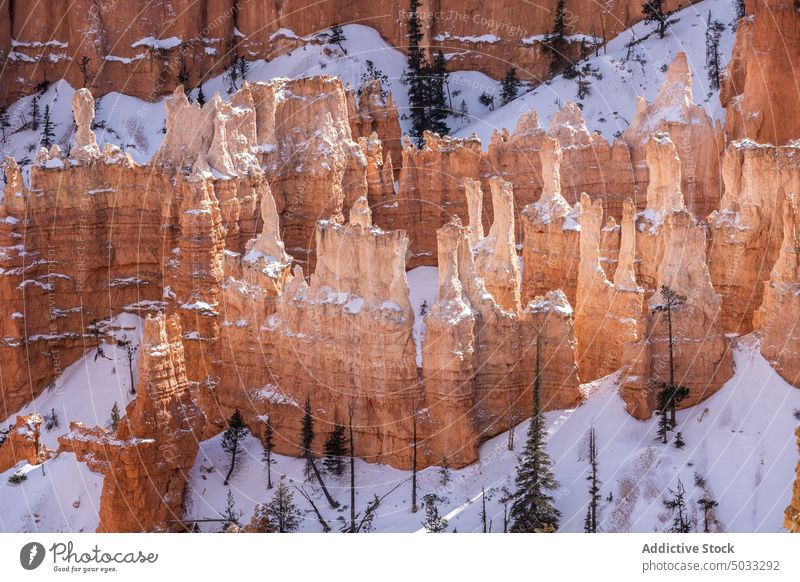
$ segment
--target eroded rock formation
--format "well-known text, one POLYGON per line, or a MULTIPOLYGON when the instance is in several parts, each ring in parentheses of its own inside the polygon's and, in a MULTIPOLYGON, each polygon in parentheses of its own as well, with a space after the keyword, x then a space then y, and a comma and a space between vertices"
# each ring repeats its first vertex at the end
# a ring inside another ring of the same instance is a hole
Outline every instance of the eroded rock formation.
POLYGON ((18 416, 13 426, 9 427, 7 438, 0 446, 0 472, 4 472, 21 461, 31 464, 39 464, 44 458, 45 451, 41 448, 39 439, 41 427, 44 422, 44 418, 39 413, 26 416, 18 416))
POLYGON ((770 278, 764 287, 762 304, 754 319, 754 323, 761 331, 761 353, 785 380, 796 387, 800 387, 800 325, 800 208, 798 208, 798 194, 792 193, 783 200, 783 235, 779 254, 774 264, 770 278))
POLYGON ((687 207, 699 219, 704 219, 709 213, 717 208, 721 193, 720 172, 720 155, 724 147, 724 136, 720 123, 714 124, 703 108, 695 105, 692 95, 692 78, 685 53, 680 52, 669 68, 663 84, 654 102, 650 105, 644 97, 638 97, 635 117, 620 138, 628 145, 633 166, 636 189, 634 200, 639 211, 644 209, 648 180, 647 144, 651 135, 656 132, 667 132, 675 145, 683 169, 680 186, 687 207))
MULTIPOLYGON (((800 533, 800 462, 798 462, 797 469, 797 473, 793 488, 792 498, 790 503, 785 512, 785 527, 791 532, 796 533, 800 533)), ((800 428, 798 428, 796 434, 798 445, 798 449, 800 449, 800 428)))
POLYGON ((706 262, 706 230, 685 207, 680 189, 681 180, 680 163, 675 146, 665 133, 653 135, 647 146, 649 180, 646 211, 640 214, 638 221, 637 253, 640 267, 637 280, 645 290, 645 306, 635 342, 626 345, 623 357, 621 393, 630 414, 640 419, 648 419, 656 407, 656 387, 659 382, 670 382, 668 312, 657 307, 665 304, 660 290, 665 286, 686 298, 671 313, 672 343, 674 354, 674 382, 689 389, 689 394, 681 406, 691 406, 714 393, 732 376, 733 368, 731 353, 720 323, 721 300, 712 285, 706 262))
POLYGON ((578 208, 572 208, 561 194, 560 168, 561 164, 561 151, 555 139, 545 136, 540 139, 540 148, 537 152, 542 170, 544 188, 538 201, 525 207, 520 217, 523 227, 522 253, 523 269, 522 296, 523 303, 555 289, 561 289, 571 304, 575 303, 579 263, 579 235, 578 208))
POLYGON ((194 404, 187 379, 182 334, 177 315, 167 319, 161 314, 145 321, 140 357, 136 399, 128 405, 125 416, 114 431, 102 427, 88 428, 81 423, 71 423, 70 432, 59 438, 60 448, 74 453, 92 469, 104 475, 98 532, 129 532, 178 531, 182 529, 183 502, 188 472, 194 464, 205 421, 204 415, 194 404))
POLYGON ((797 113, 796 104, 800 98, 800 87, 793 81, 800 57, 800 14, 797 9, 797 3, 792 0, 757 0, 747 6, 752 15, 739 21, 733 53, 722 81, 720 99, 726 108, 726 131, 730 139, 750 139, 763 143, 782 145, 800 137, 800 117, 797 113))
POLYGON ((709 253, 709 268, 714 288, 722 297, 722 324, 725 331, 742 334, 753 330, 753 315, 761 303, 764 292, 764 282, 768 280, 782 243, 783 231, 781 226, 783 204, 787 195, 800 193, 800 150, 796 147, 776 147, 756 144, 750 141, 731 143, 726 150, 723 162, 723 177, 726 189, 719 210, 708 216, 712 237, 709 253))

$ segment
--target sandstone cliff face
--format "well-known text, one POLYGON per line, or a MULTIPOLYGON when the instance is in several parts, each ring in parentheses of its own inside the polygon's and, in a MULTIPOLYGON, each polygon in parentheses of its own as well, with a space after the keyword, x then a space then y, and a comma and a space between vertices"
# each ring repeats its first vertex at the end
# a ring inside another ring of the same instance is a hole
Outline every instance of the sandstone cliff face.
POLYGON ((397 198, 393 202, 376 207, 376 222, 385 228, 407 230, 411 255, 408 264, 408 269, 423 265, 435 265, 437 248, 435 231, 442 225, 448 223, 453 215, 467 221, 468 211, 465 194, 465 180, 478 180, 481 155, 481 144, 477 138, 457 139, 449 137, 442 137, 426 132, 424 147, 420 149, 406 142, 403 153, 397 198))
MULTIPOLYGON (((791 533, 800 533, 800 462, 798 462, 797 475, 794 483, 792 499, 785 512, 785 526, 791 533)), ((798 443, 798 449, 800 449, 800 427, 796 432, 798 443)))
POLYGON ((0 259, 0 297, 5 315, 0 324, 0 371, 3 377, 3 406, 0 416, 7 417, 37 395, 93 344, 87 327, 92 321, 108 318, 124 310, 135 312, 159 306, 162 293, 162 257, 171 246, 173 185, 169 177, 135 165, 129 157, 108 146, 102 154, 93 151, 88 139, 81 154, 90 153, 82 161, 63 157, 56 146, 51 152, 41 151, 31 172, 29 190, 14 163, 7 164, 7 183, 0 213, 0 244, 4 246, 0 259))
MULTIPOLYGON (((350 120, 351 133, 354 139, 369 138, 374 132, 390 160, 398 164, 402 161, 402 137, 398 113, 391 92, 386 91, 382 86, 380 80, 374 79, 360 88, 360 94, 353 90, 347 90, 347 103, 350 120)), ((394 170, 399 174, 399 164, 394 170)))
POLYGON ((730 139, 751 139, 761 143, 783 145, 800 136, 800 118, 795 105, 800 97, 800 89, 796 83, 790 80, 800 58, 800 15, 794 0, 757 0, 748 6, 753 16, 740 21, 732 56, 722 83, 720 98, 726 109, 726 131, 730 139))
POLYGON ((646 147, 649 172, 647 208, 638 219, 637 253, 640 259, 639 284, 645 288, 645 309, 639 325, 636 341, 627 345, 623 354, 621 394, 631 415, 641 419, 649 418, 656 406, 654 383, 669 381, 668 324, 666 312, 653 310, 664 302, 659 290, 665 285, 686 298, 684 303, 672 311, 672 317, 675 383, 689 388, 689 395, 681 406, 691 406, 714 393, 733 373, 731 353, 720 324, 720 298, 713 288, 706 263, 706 231, 685 207, 680 189, 680 164, 675 147, 667 135, 662 133, 653 136, 646 147))
POLYGON ((41 449, 39 441, 41 426, 44 422, 44 418, 39 413, 27 416, 18 416, 13 426, 9 430, 6 440, 0 446, 0 471, 6 471, 21 461, 34 465, 44 461, 45 451, 41 449))
MULTIPOLYGON (((405 47, 408 4, 405 0, 315 2, 303 0, 288 5, 264 0, 155 0, 142 7, 82 0, 55 0, 46 5, 16 0, 10 0, 0 5, 0 53, 4 62, 4 80, 22 78, 28 82, 0 82, 0 103, 32 92, 45 79, 67 78, 73 86, 82 86, 83 76, 77 64, 85 57, 89 58, 89 81, 98 96, 126 85, 126 93, 148 99, 174 90, 180 70, 186 71, 189 86, 195 86, 202 75, 220 73, 235 56, 269 60, 308 42, 325 42, 317 34, 334 23, 367 22, 394 46, 405 47)), ((517 63, 519 72, 535 79, 545 78, 550 62, 535 38, 551 31, 556 0, 537 5, 503 4, 488 14, 483 3, 473 0, 466 3, 447 0, 433 5, 422 4, 420 11, 425 43, 456 54, 449 62, 451 69, 478 69, 498 79, 505 75, 507 62, 517 63)), ((584 1, 570 5, 570 34, 605 35, 607 41, 642 18, 640 2, 625 0, 605 7, 584 1)), ((579 55, 581 42, 573 42, 563 49, 573 58, 579 55)), ((681 4, 671 0, 664 5, 670 11, 681 4)))
POLYGON ((180 531, 187 475, 195 460, 205 420, 203 415, 193 402, 187 380, 181 328, 176 315, 169 319, 159 315, 145 321, 140 357, 136 399, 127 407, 126 414, 115 431, 99 427, 88 428, 79 423, 71 423, 69 433, 59 438, 60 448, 74 453, 92 469, 104 473, 98 532, 180 531))
POLYGON ((720 155, 724 147, 724 136, 719 122, 715 125, 702 108, 694 104, 692 96, 692 79, 685 53, 679 53, 667 72, 663 85, 654 102, 650 105, 643 96, 638 98, 636 115, 620 138, 630 147, 630 154, 633 165, 636 189, 635 202, 638 209, 644 209, 645 197, 648 181, 648 167, 646 152, 649 137, 655 132, 667 132, 674 143, 683 168, 680 186, 687 208, 702 220, 717 207, 721 192, 720 173, 720 155))
POLYGON ((725 331, 742 334, 753 330, 753 315, 761 303, 764 290, 764 281, 768 280, 782 243, 783 231, 781 226, 783 202, 788 194, 800 192, 800 151, 795 147, 778 147, 759 145, 749 141, 731 143, 726 150, 723 163, 723 175, 725 191, 719 210, 709 215, 709 226, 713 235, 709 253, 709 268, 714 287, 722 298, 722 324, 725 331))
POLYGON ((621 247, 619 251, 619 263, 612 278, 605 271, 600 253, 603 206, 601 200, 592 201, 588 195, 582 194, 580 207, 580 268, 578 278, 575 323, 575 333, 577 340, 577 360, 582 381, 587 382, 602 377, 619 369, 622 362, 625 345, 637 340, 637 325, 642 313, 643 290, 636 283, 634 267, 636 256, 635 239, 636 235, 633 203, 629 200, 624 203, 621 247))
POLYGON ((539 201, 525 207, 521 216, 523 227, 522 255, 523 265, 522 298, 524 304, 536 297, 556 289, 561 289, 571 304, 575 303, 580 253, 579 248, 579 236, 580 228, 577 214, 580 208, 572 208, 561 194, 561 151, 555 139, 545 136, 541 139, 537 157, 540 161, 544 186, 539 201))
POLYGON ((798 362, 798 354, 800 350, 800 332, 798 328, 798 319, 800 315, 800 250, 800 212, 797 195, 793 193, 783 200, 783 237, 779 254, 774 264, 770 278, 764 288, 762 305, 755 315, 754 323, 761 331, 761 352, 783 378, 796 387, 800 387, 800 366, 798 362))
POLYGON ((558 140, 561 150, 563 167, 566 171, 561 172, 561 192, 570 204, 578 203, 583 192, 589 194, 593 199, 598 198, 604 201, 606 215, 619 219, 622 215, 623 201, 634 196, 634 173, 628 148, 623 142, 616 140, 612 145, 599 133, 590 133, 586 125, 581 109, 572 102, 567 102, 552 118, 549 134, 558 140))

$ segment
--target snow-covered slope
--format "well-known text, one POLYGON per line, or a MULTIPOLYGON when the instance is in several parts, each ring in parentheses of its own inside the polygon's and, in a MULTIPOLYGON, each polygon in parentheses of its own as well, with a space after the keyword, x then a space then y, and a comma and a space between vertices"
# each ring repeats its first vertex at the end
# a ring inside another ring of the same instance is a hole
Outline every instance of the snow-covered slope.
MULTIPOLYGON (((356 88, 363 84, 369 61, 386 77, 398 109, 402 129, 407 132, 409 125, 406 115, 408 108, 407 92, 400 80, 405 66, 404 54, 385 42, 373 28, 352 24, 343 27, 347 39, 343 44, 346 54, 337 46, 322 44, 309 44, 269 61, 260 60, 249 63, 248 81, 265 81, 279 77, 297 77, 321 75, 339 76, 344 83, 356 88)), ((146 163, 157 150, 163 138, 165 111, 162 99, 152 103, 125 95, 123 86, 120 93, 111 93, 97 100, 96 133, 100 148, 106 143, 118 145, 140 163, 146 163)), ((11 124, 5 143, 0 142, 0 155, 14 157, 17 161, 33 160, 39 148, 41 129, 21 129, 32 120, 32 95, 19 100, 7 108, 11 124)), ((64 151, 70 142, 75 131, 71 111, 71 100, 76 90, 65 81, 61 80, 52 84, 38 99, 40 117, 44 115, 45 107, 49 105, 55 136, 54 140, 64 151)), ((462 99, 471 114, 479 117, 488 113, 488 108, 478 102, 483 91, 493 95, 498 92, 499 83, 482 73, 471 71, 459 71, 450 74, 450 92, 454 109, 459 111, 462 99)), ((207 100, 217 91, 223 99, 228 99, 229 84, 223 74, 204 81, 203 90, 207 100)), ((453 129, 469 123, 469 117, 454 116, 448 122, 453 129)), ((191 93, 194 98, 198 92, 196 88, 191 93)))
POLYGON ((598 131, 610 140, 627 127, 635 112, 636 97, 642 95, 652 102, 662 84, 667 68, 679 52, 686 52, 693 75, 694 102, 703 107, 713 119, 723 120, 724 112, 719 101, 719 91, 711 88, 706 68, 706 30, 709 16, 725 25, 718 45, 723 66, 729 61, 735 37, 733 3, 729 0, 705 0, 675 13, 670 19, 673 23, 662 40, 654 30, 654 25, 640 22, 611 41, 604 47, 578 65, 579 70, 588 65, 592 71, 586 78, 590 81, 589 96, 578 100, 578 78, 566 79, 560 75, 493 112, 475 119, 454 134, 465 137, 475 132, 486 148, 494 130, 505 128, 513 130, 520 116, 531 109, 536 109, 542 126, 548 128, 554 113, 570 100, 580 105, 590 131, 598 131))
MULTIPOLYGON (((556 503, 562 515, 560 531, 582 532, 587 501, 587 435, 590 427, 596 428, 602 496, 600 523, 602 531, 666 531, 672 522, 662 503, 680 479, 685 488, 694 531, 702 531, 702 515, 696 502, 705 495, 720 502, 711 531, 770 532, 782 530, 783 512, 789 500, 797 453, 791 434, 797 421, 793 412, 800 408, 800 392, 779 378, 758 351, 754 337, 744 337, 734 345, 736 373, 723 389, 701 404, 678 413, 679 430, 687 444, 682 450, 656 441, 656 419, 641 423, 628 415, 617 392, 616 374, 584 387, 590 397, 576 409, 548 413, 549 450, 560 485, 556 503)), ((450 520, 448 531, 481 532, 481 487, 486 489, 487 510, 494 531, 502 531, 504 490, 512 491, 517 456, 524 443, 528 421, 517 427, 515 451, 507 450, 508 434, 501 434, 480 447, 480 462, 461 470, 451 470, 449 483, 443 484, 440 468, 429 468, 421 473, 419 496, 434 492, 443 500, 439 508, 450 520)), ((249 436, 229 487, 222 484, 230 458, 221 448, 221 436, 204 442, 192 473, 189 518, 218 518, 230 489, 245 520, 249 519, 255 504, 270 500, 259 440, 249 436)), ((357 461, 357 511, 362 511, 367 502, 400 486, 381 503, 374 526, 377 531, 419 531, 423 513, 410 513, 410 472, 357 461)), ((303 460, 278 456, 272 479, 280 476, 310 492, 334 529, 349 515, 348 474, 343 479, 327 478, 334 497, 343 504, 338 511, 329 509, 320 491, 303 480, 303 460)), ((320 531, 320 524, 311 512, 302 523, 302 531, 320 531)), ((309 510, 308 504, 295 491, 295 500, 302 509, 309 510)), ((213 532, 217 524, 205 524, 204 530, 213 532)))

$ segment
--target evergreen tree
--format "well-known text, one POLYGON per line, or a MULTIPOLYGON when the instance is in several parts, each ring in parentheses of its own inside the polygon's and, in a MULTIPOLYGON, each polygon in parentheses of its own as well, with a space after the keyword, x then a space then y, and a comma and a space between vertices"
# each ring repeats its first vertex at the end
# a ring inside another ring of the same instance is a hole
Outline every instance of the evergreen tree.
POLYGON ((304 473, 306 480, 310 480, 313 475, 313 455, 312 448, 315 435, 313 425, 313 418, 311 408, 310 396, 307 396, 304 415, 301 427, 301 450, 305 459, 304 473))
POLYGON ((463 120, 468 120, 469 118, 469 111, 468 106, 465 100, 462 99, 459 109, 459 114, 458 112, 459 117, 463 120))
POLYGON ((349 456, 350 466, 350 533, 356 533, 356 526, 355 521, 356 517, 355 508, 356 493, 355 484, 354 439, 354 434, 353 419, 355 412, 355 401, 351 400, 348 406, 349 456))
POLYGON ((670 408, 670 424, 672 428, 676 425, 676 413, 677 405, 688 396, 689 392, 687 388, 675 385, 674 343, 672 315, 674 311, 678 309, 686 301, 687 297, 678 293, 666 285, 662 285, 660 291, 663 302, 652 307, 652 312, 663 312, 667 313, 668 331, 669 377, 668 384, 662 388, 666 391, 664 404, 670 408))
POLYGON ((600 498, 600 483, 598 479, 598 465, 595 428, 591 427, 589 434, 589 452, 590 472, 587 478, 590 484, 589 491, 590 499, 585 522, 585 533, 597 533, 598 518, 597 520, 598 505, 600 498))
POLYGON ((120 421, 120 410, 117 402, 115 402, 111 410, 111 420, 110 424, 111 430, 116 431, 120 421))
POLYGON ((502 105, 506 105, 517 97, 521 83, 517 76, 516 68, 512 66, 508 70, 502 82, 501 93, 501 101, 502 105))
POLYGON ((45 428, 48 432, 60 427, 60 422, 56 412, 54 408, 51 408, 51 411, 49 415, 45 415, 45 428))
POLYGON ((228 472, 223 483, 227 485, 234 470, 237 456, 241 439, 245 437, 247 430, 242 416, 238 408, 228 420, 228 426, 223 434, 222 443, 222 447, 224 451, 231 455, 231 460, 228 472))
POLYGON ((296 531, 299 526, 301 515, 300 511, 294 503, 292 492, 281 478, 268 508, 271 524, 274 530, 280 533, 290 533, 296 531))
POLYGON ((199 86, 196 101, 201 107, 206 103, 206 97, 203 90, 203 87, 202 82, 199 86))
POLYGON ((267 475, 268 479, 267 484, 267 489, 272 489, 271 472, 271 466, 274 462, 272 458, 273 440, 273 430, 271 426, 271 422, 269 418, 267 418, 265 425, 263 445, 263 460, 267 470, 267 475))
POLYGON ((685 441, 683 439, 682 434, 681 432, 677 432, 674 442, 675 447, 679 449, 683 449, 685 445, 685 441))
POLYGON ((487 521, 488 521, 486 509, 486 505, 485 490, 484 486, 482 484, 482 491, 481 496, 482 504, 481 515, 482 529, 482 533, 488 533, 488 525, 487 521))
POLYGON ((45 105, 43 122, 42 126, 41 141, 42 146, 49 149, 52 146, 55 135, 50 115, 50 104, 45 105))
POLYGON ((659 37, 663 39, 665 35, 666 30, 670 24, 668 20, 668 14, 664 12, 663 0, 644 0, 642 13, 644 17, 644 21, 649 24, 654 23, 656 24, 659 37))
POLYGON ((554 22, 552 35, 562 41, 566 35, 566 17, 565 0, 558 0, 554 17, 554 22))
POLYGON ((737 21, 746 15, 745 4, 745 0, 735 0, 734 5, 735 3, 735 9, 737 21))
POLYGON ((330 31, 328 34, 327 44, 333 45, 337 45, 342 51, 346 55, 348 54, 346 49, 344 48, 342 44, 346 39, 345 35, 342 28, 338 23, 334 23, 331 27, 330 31))
POLYGON ((337 422, 325 443, 325 455, 324 464, 326 471, 337 476, 342 476, 345 466, 344 458, 347 453, 347 439, 345 435, 345 426, 337 422))
POLYGON ((690 533, 690 525, 687 514, 687 510, 685 502, 685 490, 682 482, 678 479, 678 485, 675 491, 668 489, 673 498, 663 500, 664 507, 673 513, 673 524, 670 530, 673 533, 690 533))
POLYGON ((2 132, 2 140, 5 145, 7 139, 7 135, 6 131, 11 127, 9 116, 6 108, 2 107, 0 110, 0 132, 2 132))
POLYGON ((484 92, 479 96, 479 102, 486 107, 488 107, 490 111, 494 111, 495 107, 494 96, 484 92))
POLYGON ((244 57, 245 56, 240 56, 237 61, 238 77, 243 83, 247 80, 247 76, 249 72, 249 64, 244 57))
POLYGON ((439 468, 440 481, 441 487, 446 487, 450 482, 451 478, 448 457, 444 456, 441 461, 441 464, 439 468))
POLYGON ((40 113, 39 100, 39 95, 34 95, 32 99, 31 108, 31 114, 32 118, 31 125, 31 129, 34 131, 38 131, 41 117, 40 113))
POLYGON ((713 89, 720 89, 720 78, 722 67, 719 46, 721 35, 724 30, 724 25, 720 22, 715 20, 711 21, 711 12, 709 11, 707 20, 706 39, 706 66, 710 84, 713 89))
POLYGON ((439 500, 437 494, 429 493, 423 497, 423 503, 426 513, 426 520, 422 524, 427 533, 440 533, 444 532, 448 525, 448 521, 439 515, 437 503, 439 500))
POLYGON ((124 338, 116 340, 116 346, 123 351, 129 372, 130 388, 131 395, 136 393, 136 388, 134 378, 134 367, 135 355, 138 349, 138 345, 134 343, 125 336, 124 338))
POLYGON ((325 484, 321 474, 315 463, 312 446, 315 435, 313 427, 313 418, 311 412, 311 405, 310 396, 307 397, 304 416, 301 429, 301 446, 305 459, 305 475, 307 480, 314 476, 319 484, 329 504, 333 508, 339 507, 339 503, 334 500, 330 494, 325 484))
POLYGON ((408 86, 408 93, 411 124, 410 136, 420 148, 424 145, 423 133, 429 127, 427 103, 427 85, 422 73, 428 66, 420 45, 423 38, 422 29, 418 14, 420 0, 410 0, 410 7, 408 19, 408 50, 406 67, 401 81, 408 86))
POLYGON ((701 507, 703 511, 704 523, 704 533, 709 533, 709 512, 718 506, 718 502, 712 499, 704 497, 697 502, 701 507))
POLYGON ((91 59, 87 56, 83 56, 79 62, 79 69, 81 73, 83 78, 83 82, 82 87, 87 88, 91 83, 93 79, 93 75, 90 71, 89 66, 91 59))
POLYGON ((236 510, 234 497, 230 489, 228 489, 226 500, 226 506, 223 512, 219 514, 223 517, 222 530, 224 533, 230 526, 240 526, 239 520, 242 516, 242 512, 236 510))
POLYGON ((554 507, 554 499, 551 493, 559 487, 551 470, 551 461, 546 450, 546 434, 544 416, 541 407, 541 380, 540 339, 537 335, 535 376, 533 390, 534 409, 528 430, 526 446, 517 464, 516 489, 510 515, 512 522, 510 531, 516 533, 527 533, 553 531, 557 528, 560 512, 554 507))
POLYGON ((429 106, 429 121, 427 129, 432 132, 441 135, 447 135, 450 130, 446 122, 451 110, 448 103, 447 81, 449 77, 443 52, 439 51, 436 55, 432 64, 426 74, 426 81, 428 97, 426 102, 429 106))

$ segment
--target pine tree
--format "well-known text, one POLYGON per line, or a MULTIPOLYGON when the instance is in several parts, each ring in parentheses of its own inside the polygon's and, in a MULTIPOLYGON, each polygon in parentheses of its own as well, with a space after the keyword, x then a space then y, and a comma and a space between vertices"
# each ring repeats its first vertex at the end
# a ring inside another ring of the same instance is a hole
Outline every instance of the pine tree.
POLYGON ((654 23, 657 25, 657 30, 660 38, 664 38, 666 29, 669 27, 668 14, 664 13, 663 0, 644 0, 642 13, 644 17, 644 21, 649 24, 654 23))
POLYGON ((39 127, 40 119, 39 95, 34 95, 32 99, 31 110, 32 121, 31 122, 31 129, 34 131, 38 131, 39 127))
POLYGON ((315 435, 313 427, 313 418, 311 412, 311 405, 310 396, 307 397, 304 416, 301 429, 301 447, 306 461, 305 468, 306 479, 310 479, 313 475, 319 484, 329 504, 333 508, 337 508, 340 504, 334 500, 330 494, 325 484, 321 474, 315 463, 312 446, 315 435))
POLYGON ((458 112, 459 117, 463 120, 468 120, 469 118, 469 109, 467 104, 465 100, 462 99, 461 103, 459 107, 459 114, 458 112))
POLYGON ((224 533, 230 526, 240 526, 239 520, 242 516, 242 512, 236 510, 234 497, 230 489, 228 489, 226 500, 226 506, 223 512, 219 514, 223 517, 222 530, 224 533))
POLYGON ((273 430, 271 426, 271 422, 268 417, 265 424, 263 446, 263 460, 267 470, 267 489, 272 489, 271 472, 271 467, 274 462, 272 458, 273 442, 273 430))
POLYGON ((346 39, 345 35, 342 28, 338 23, 334 23, 331 27, 330 31, 328 34, 327 44, 333 45, 337 45, 342 51, 346 55, 348 54, 347 51, 342 44, 346 39))
POLYGON ((2 132, 2 140, 5 145, 7 139, 7 135, 6 131, 11 127, 9 116, 6 108, 2 107, 0 110, 0 132, 2 132))
POLYGON ((711 12, 709 11, 708 15, 706 33, 706 65, 709 81, 712 89, 720 89, 720 78, 722 66, 719 46, 721 35, 724 30, 724 25, 720 22, 715 20, 711 21, 711 12))
POLYGON ((42 126, 41 141, 42 146, 49 149, 52 146, 55 135, 52 121, 50 115, 50 104, 45 105, 43 122, 42 126))
POLYGON ((737 21, 746 15, 745 4, 745 0, 735 0, 734 5, 735 3, 735 9, 737 21))
POLYGON ((426 513, 426 520, 422 524, 427 533, 440 533, 444 532, 448 525, 448 521, 439 515, 437 503, 439 500, 437 494, 429 493, 423 497, 423 503, 426 513))
POLYGON ((689 392, 687 388, 675 385, 674 343, 672 315, 675 310, 685 303, 687 297, 678 293, 666 285, 662 285, 660 291, 663 302, 652 307, 652 312, 666 312, 668 325, 669 380, 665 387, 666 393, 664 404, 670 408, 670 423, 671 427, 676 426, 676 413, 677 405, 688 396, 689 392))
POLYGON ((450 482, 451 478, 448 457, 444 456, 441 461, 439 469, 440 483, 442 487, 446 487, 450 482))
POLYGON ((494 111, 495 107, 494 96, 488 93, 484 92, 479 96, 479 103, 490 109, 490 111, 494 111))
POLYGON ((512 521, 510 531, 516 533, 530 533, 544 531, 553 531, 557 528, 560 512, 554 507, 554 498, 550 493, 559 487, 551 470, 551 461, 546 450, 546 433, 543 413, 541 409, 541 381, 540 340, 537 335, 535 376, 533 390, 534 408, 528 431, 526 445, 517 465, 516 486, 510 517, 512 521))
POLYGON ((554 23, 552 32, 553 36, 560 40, 563 40, 566 34, 566 17, 565 0, 558 0, 554 17, 554 23))
POLYGON ((424 131, 429 127, 427 103, 427 84, 422 71, 429 68, 420 46, 423 36, 422 29, 418 14, 420 0, 410 0, 410 7, 408 21, 408 50, 406 67, 401 81, 408 86, 408 94, 411 123, 410 136, 420 148, 424 145, 424 131))
POLYGON ((486 504, 485 489, 483 485, 482 486, 481 498, 482 502, 481 515, 482 529, 482 533, 488 533, 488 525, 487 521, 488 521, 486 509, 486 504))
POLYGON ((91 59, 87 56, 83 56, 79 62, 78 67, 82 74, 83 80, 82 88, 86 88, 92 83, 93 77, 90 71, 89 66, 91 59))
POLYGON ((125 336, 124 338, 116 340, 116 346, 123 351, 129 372, 130 388, 131 395, 136 393, 136 388, 134 378, 134 367, 135 355, 138 349, 138 345, 134 343, 125 336))
POLYGON ((598 479, 598 468, 596 438, 595 430, 592 426, 589 433, 589 452, 590 472, 586 479, 590 482, 589 492, 590 498, 585 524, 585 533, 597 533, 597 529, 598 521, 597 516, 598 506, 600 499, 600 482, 598 479))
POLYGON ((201 107, 206 103, 206 97, 203 90, 203 87, 202 82, 199 86, 196 101, 201 107))
POLYGON ((501 93, 501 101, 502 105, 506 105, 517 97, 521 83, 517 76, 516 68, 512 66, 508 69, 502 82, 501 93))
POLYGON ((56 412, 54 408, 51 408, 50 414, 45 416, 45 428, 48 432, 60 427, 60 422, 56 412))
POLYGON ((294 503, 292 492, 282 479, 281 479, 270 503, 268 507, 270 517, 270 521, 273 529, 279 533, 290 533, 296 531, 299 527, 301 515, 300 511, 294 503))
POLYGON ((674 446, 679 449, 683 449, 685 445, 685 441, 683 439, 682 434, 681 432, 677 432, 674 442, 674 446))
POLYGON ((312 448, 315 435, 313 425, 313 418, 311 408, 310 396, 307 396, 304 415, 301 428, 301 450, 305 459, 304 474, 306 480, 310 480, 314 473, 313 466, 313 455, 312 448))
POLYGON ((120 410, 117 402, 115 402, 111 410, 111 417, 110 426, 112 431, 116 431, 120 421, 120 410))
POLYGON ((257 504, 250 522, 247 528, 247 532, 260 533, 274 533, 275 531, 272 521, 273 521, 269 511, 269 504, 266 503, 262 504, 257 504))
POLYGON ((344 424, 336 423, 325 444, 325 455, 324 464, 326 471, 337 476, 342 476, 345 467, 344 458, 347 452, 347 442, 344 424))
POLYGON ((701 507, 703 511, 704 523, 704 533, 709 533, 709 512, 718 506, 718 502, 710 498, 704 497, 697 501, 697 502, 701 507))
POLYGON ((243 83, 247 80, 247 76, 249 72, 249 64, 244 57, 245 56, 240 56, 237 61, 236 65, 238 70, 238 77, 243 83))
POLYGON ((247 433, 247 429, 242 416, 238 408, 228 420, 228 426, 223 434, 222 443, 223 450, 232 456, 228 472, 223 483, 227 485, 235 468, 236 459, 239 449, 240 440, 245 437, 247 433))
POLYGON ((670 510, 674 515, 672 528, 669 530, 673 533, 690 533, 690 524, 688 519, 685 501, 685 490, 682 482, 678 479, 678 485, 675 491, 668 489, 669 493, 672 495, 672 499, 665 499, 663 503, 666 509, 670 510))
POLYGON ((429 111, 429 121, 427 129, 432 132, 441 135, 447 135, 450 130, 446 122, 451 110, 448 103, 447 81, 449 77, 444 56, 442 51, 438 51, 430 68, 425 73, 427 88, 429 111))

